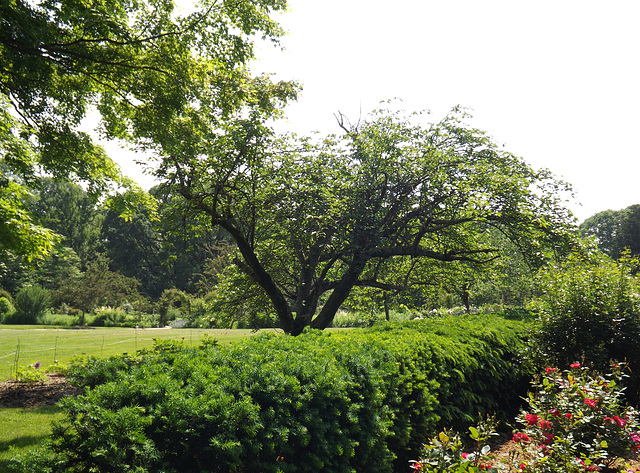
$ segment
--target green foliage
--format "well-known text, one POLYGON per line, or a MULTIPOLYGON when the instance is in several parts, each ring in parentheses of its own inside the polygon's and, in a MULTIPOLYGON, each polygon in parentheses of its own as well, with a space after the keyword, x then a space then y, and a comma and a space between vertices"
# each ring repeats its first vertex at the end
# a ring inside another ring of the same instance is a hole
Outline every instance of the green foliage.
POLYGON ((252 290, 242 292, 268 302, 286 333, 298 334, 306 327, 325 329, 356 287, 368 287, 394 294, 432 283, 435 277, 455 279, 441 268, 447 265, 460 267, 453 274, 464 273, 464 264, 484 265, 503 255, 504 244, 488 237, 491 227, 525 254, 526 262, 539 262, 547 249, 562 252, 576 244, 573 221, 560 196, 569 188, 545 170, 535 171, 519 158, 504 151, 483 132, 465 125, 466 113, 457 108, 437 124, 423 124, 417 117, 394 111, 379 111, 353 127, 340 117, 344 133, 319 140, 291 137, 275 139, 259 118, 231 123, 222 129, 218 123, 201 123, 208 128, 200 132, 211 137, 205 150, 200 139, 169 140, 164 153, 184 158, 168 167, 162 178, 181 184, 176 191, 231 235, 239 248, 232 263, 252 290))
POLYGON ((589 262, 571 260, 542 274, 539 282, 542 295, 532 307, 540 313, 540 322, 532 341, 533 356, 538 365, 552 364, 563 368, 576 361, 591 365, 601 372, 606 371, 611 360, 627 361, 633 374, 628 383, 630 400, 638 399, 640 392, 640 370, 640 290, 637 279, 630 275, 630 271, 636 264, 632 260, 616 262, 605 257, 589 262))
POLYGON ((36 324, 45 314, 50 305, 51 300, 49 292, 38 285, 23 287, 16 296, 15 301, 15 312, 11 315, 5 318, 4 322, 14 324, 36 324))
POLYGON ((598 248, 606 254, 615 259, 617 259, 624 255, 625 251, 630 251, 632 255, 640 256, 640 205, 632 205, 624 209, 618 211, 608 210, 598 213, 585 220, 580 226, 580 231, 586 236, 594 237, 598 248))
POLYGON ((46 378, 44 371, 40 369, 40 363, 36 363, 16 368, 15 378, 18 382, 30 384, 40 382, 44 382, 46 378))
POLYGON ((424 445, 419 460, 410 462, 411 468, 422 473, 479 473, 483 471, 490 473, 496 473, 500 470, 492 464, 496 458, 490 453, 491 449, 488 442, 492 436, 498 436, 495 431, 497 424, 493 418, 487 416, 487 420, 482 421, 475 427, 469 427, 469 436, 473 442, 475 449, 469 447, 470 442, 465 442, 458 432, 452 432, 445 429, 436 436, 429 439, 429 443, 424 445))
POLYGON ((91 311, 98 306, 117 306, 138 296, 137 289, 139 285, 138 281, 124 276, 109 269, 109 260, 100 254, 96 259, 89 264, 86 271, 73 280, 66 280, 57 291, 57 297, 86 313, 91 311))
MULTIPOLYGON (((471 442, 455 432, 443 431, 425 445, 419 460, 411 462, 414 470, 426 473, 478 473, 484 471, 496 473, 517 471, 525 473, 580 473, 594 471, 622 471, 621 461, 640 448, 639 426, 637 412, 632 408, 622 403, 620 386, 622 365, 614 365, 612 374, 604 376, 573 363, 569 369, 562 372, 552 367, 547 367, 542 375, 532 383, 534 389, 527 397, 529 408, 520 412, 516 419, 522 428, 514 432, 513 441, 520 445, 520 451, 514 450, 500 457, 492 453, 487 441, 495 432, 496 424, 489 418, 475 427, 469 428, 471 442)), ((632 467, 623 471, 630 473, 639 471, 632 467)))
POLYGON ((5 297, 0 297, 0 322, 1 322, 6 318, 4 317, 9 317, 14 313, 15 309, 13 305, 10 300, 5 297))
MULTIPOLYGON (((39 257, 48 252, 55 240, 53 232, 36 224, 21 198, 28 193, 28 183, 43 174, 85 183, 92 194, 97 195, 115 184, 129 190, 118 198, 107 200, 127 218, 139 203, 153 205, 153 200, 119 172, 118 167, 92 139, 77 128, 90 109, 96 107, 101 117, 99 129, 106 138, 123 138, 147 148, 158 144, 159 135, 184 136, 180 129, 196 118, 193 110, 201 110, 217 120, 225 118, 247 103, 258 108, 271 108, 269 89, 274 86, 266 77, 252 78, 245 65, 253 56, 253 40, 260 35, 275 41, 283 32, 268 15, 285 8, 286 2, 278 0, 261 0, 220 4, 212 0, 206 0, 189 15, 177 14, 173 0, 85 2, 69 2, 14 0, 0 3, 0 250, 7 249, 31 258, 39 257), (23 122, 19 125, 9 111, 11 106, 23 122)), ((290 84, 282 89, 294 90, 290 84)))
POLYGON ((534 391, 528 397, 529 409, 522 411, 517 418, 529 440, 541 447, 543 456, 525 463, 527 472, 535 473, 552 472, 582 472, 590 465, 596 465, 599 469, 611 467, 617 460, 625 458, 640 447, 640 438, 637 432, 640 427, 636 410, 622 403, 621 395, 622 365, 614 365, 612 374, 604 376, 583 367, 578 363, 573 363, 570 369, 563 372, 548 366, 543 376, 533 384, 534 391))
POLYGON ((70 365, 69 374, 74 381, 89 388, 85 395, 64 400, 67 419, 55 431, 48 454, 25 462, 28 467, 45 469, 55 464, 58 471, 167 471, 240 471, 282 472, 305 471, 341 472, 362 471, 389 472, 407 460, 412 449, 441 422, 466 423, 481 411, 503 410, 517 403, 517 385, 524 373, 518 359, 522 346, 519 324, 494 317, 473 318, 461 317, 389 325, 385 328, 327 333, 307 331, 298 338, 272 335, 259 336, 227 347, 206 342, 202 348, 188 349, 179 343, 159 344, 139 357, 116 357, 109 361, 96 359, 70 365))
POLYGON ((90 325, 94 326, 115 327, 130 326, 131 322, 135 325, 137 318, 128 316, 126 312, 118 308, 107 307, 101 307, 94 309, 94 316, 90 325))

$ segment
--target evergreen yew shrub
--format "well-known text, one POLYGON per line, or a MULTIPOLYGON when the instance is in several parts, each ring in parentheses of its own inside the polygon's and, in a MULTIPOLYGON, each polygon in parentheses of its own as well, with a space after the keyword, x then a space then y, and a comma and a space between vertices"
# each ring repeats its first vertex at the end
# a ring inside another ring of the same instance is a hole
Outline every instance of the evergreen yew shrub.
POLYGON ((459 425, 477 420, 478 413, 498 411, 506 416, 505 409, 517 406, 519 384, 526 375, 520 361, 522 324, 492 316, 477 318, 464 316, 387 325, 381 328, 332 332, 309 331, 298 337, 272 335, 258 336, 233 345, 188 349, 174 343, 164 343, 138 357, 117 358, 108 363, 97 361, 71 368, 76 380, 85 380, 86 394, 63 401, 68 419, 54 430, 49 450, 19 465, 19 471, 46 471, 54 465, 59 472, 85 471, 240 472, 391 472, 406 469, 408 459, 440 424, 459 425))

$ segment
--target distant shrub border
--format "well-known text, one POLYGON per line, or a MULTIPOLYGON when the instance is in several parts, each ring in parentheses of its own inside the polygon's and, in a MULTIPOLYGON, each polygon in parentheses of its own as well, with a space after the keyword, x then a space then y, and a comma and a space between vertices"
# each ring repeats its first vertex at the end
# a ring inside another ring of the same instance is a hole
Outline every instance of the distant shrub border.
POLYGON ((519 396, 524 394, 529 380, 521 362, 523 324, 494 316, 463 316, 423 320, 369 329, 330 333, 310 331, 298 337, 268 335, 255 337, 227 347, 208 343, 200 349, 190 349, 168 342, 138 356, 119 357, 109 362, 99 360, 70 368, 72 377, 89 387, 85 395, 63 401, 68 419, 56 428, 46 450, 17 462, 16 471, 106 471, 219 472, 242 471, 279 472, 388 472, 405 470, 412 452, 418 452, 425 438, 441 425, 464 426, 493 411, 507 418, 517 412, 519 396))

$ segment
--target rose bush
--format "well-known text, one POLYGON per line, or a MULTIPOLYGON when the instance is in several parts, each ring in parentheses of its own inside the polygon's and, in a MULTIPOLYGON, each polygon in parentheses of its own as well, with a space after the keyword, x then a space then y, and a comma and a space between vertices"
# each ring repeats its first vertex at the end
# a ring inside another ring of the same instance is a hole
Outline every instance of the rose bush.
POLYGON ((613 364, 612 373, 606 376, 593 372, 577 363, 572 363, 569 370, 563 371, 553 367, 547 367, 541 377, 533 382, 533 390, 528 397, 528 408, 521 411, 516 420, 522 428, 514 432, 512 440, 520 446, 508 456, 501 458, 497 457, 485 443, 495 431, 495 424, 490 422, 469 430, 476 447, 469 453, 459 435, 445 431, 425 445, 423 453, 419 460, 412 462, 412 469, 426 473, 475 473, 479 472, 566 473, 597 471, 621 471, 625 473, 634 473, 639 470, 624 464, 624 460, 631 453, 640 450, 640 429, 636 411, 622 402, 620 383, 624 364, 613 364))

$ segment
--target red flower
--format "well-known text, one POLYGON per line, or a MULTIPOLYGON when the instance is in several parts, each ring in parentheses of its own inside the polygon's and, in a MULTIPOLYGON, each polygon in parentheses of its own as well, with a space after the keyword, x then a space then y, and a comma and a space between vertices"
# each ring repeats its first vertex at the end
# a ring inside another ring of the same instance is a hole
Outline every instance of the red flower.
POLYGON ((557 369, 552 367, 548 367, 546 368, 545 369, 546 373, 550 374, 551 373, 555 372, 556 370, 557 369))
POLYGON ((596 407, 597 405, 597 400, 595 399, 586 398, 584 401, 585 404, 592 407, 596 407))
POLYGON ((575 363, 570 364, 570 368, 575 369, 580 368, 581 364, 577 362, 575 363))
POLYGON ((513 439, 512 440, 517 443, 524 442, 528 442, 531 440, 530 439, 526 433, 517 433, 513 435, 513 439))
POLYGON ((614 416, 613 418, 609 417, 604 417, 605 424, 607 422, 611 423, 615 422, 620 428, 624 428, 627 422, 626 420, 621 418, 618 416, 614 416))
POLYGON ((412 468, 417 471, 423 470, 422 469, 422 464, 418 462, 416 462, 410 467, 412 468))
POLYGON ((567 419, 571 419, 573 415, 572 413, 566 413, 565 416, 567 419))
POLYGON ((528 425, 535 425, 540 421, 539 416, 538 416, 534 414, 526 414, 526 418, 528 425))
POLYGON ((550 444, 552 443, 554 438, 553 434, 549 432, 542 433, 545 438, 545 443, 550 444))
POLYGON ((561 415, 558 409, 550 409, 549 412, 553 417, 559 417, 561 415))
POLYGON ((469 454, 465 452, 464 452, 461 454, 462 458, 466 460, 469 454))
POLYGON ((540 420, 539 424, 542 429, 547 429, 551 428, 551 422, 546 420, 540 420))

